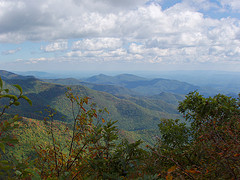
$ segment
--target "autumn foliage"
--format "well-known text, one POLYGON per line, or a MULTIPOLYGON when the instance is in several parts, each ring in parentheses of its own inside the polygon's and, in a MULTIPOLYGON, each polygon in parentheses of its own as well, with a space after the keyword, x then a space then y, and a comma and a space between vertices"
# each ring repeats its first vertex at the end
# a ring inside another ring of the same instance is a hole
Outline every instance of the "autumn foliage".
POLYGON ((8 158, 7 150, 9 146, 13 146, 18 142, 16 137, 13 133, 13 129, 17 129, 18 127, 16 122, 20 120, 18 116, 7 116, 6 110, 12 106, 16 106, 20 105, 19 99, 25 99, 30 105, 31 102, 23 93, 20 86, 16 85, 13 86, 19 90, 19 95, 10 95, 8 89, 4 89, 2 80, 0 78, 0 99, 6 99, 7 104, 2 109, 0 113, 0 148, 1 152, 0 161, 0 177, 6 178, 31 179, 147 179, 240 179, 240 99, 233 98, 220 94, 213 97, 204 97, 197 92, 193 92, 188 94, 183 102, 180 102, 178 110, 184 115, 185 120, 162 119, 159 123, 159 135, 154 146, 141 147, 142 141, 138 141, 130 143, 127 139, 120 138, 118 129, 114 121, 108 119, 109 112, 105 109, 98 109, 89 97, 79 97, 69 89, 66 93, 66 97, 69 101, 69 106, 65 109, 70 109, 72 114, 72 123, 65 125, 63 129, 55 119, 55 115, 57 112, 50 107, 47 109, 48 115, 43 121, 46 127, 50 140, 45 143, 39 144, 34 146, 35 156, 33 160, 28 159, 20 162, 12 158, 8 158), (64 140, 59 139, 59 132, 61 132, 61 136, 64 140))
POLYGON ((49 133, 52 139, 51 143, 47 145, 40 145, 35 148, 39 157, 36 160, 36 166, 39 170, 40 175, 42 179, 52 178, 75 179, 82 179, 86 178, 95 179, 100 179, 123 178, 127 176, 133 176, 137 177, 138 172, 136 168, 138 166, 137 161, 143 158, 145 151, 139 148, 140 140, 134 143, 130 143, 126 140, 118 141, 118 128, 113 125, 117 122, 111 121, 107 121, 103 118, 103 114, 109 112, 106 110, 96 110, 95 104, 89 102, 90 98, 86 97, 84 98, 80 98, 72 93, 70 88, 66 95, 70 102, 69 104, 72 108, 73 120, 73 124, 66 130, 69 141, 62 145, 56 141, 53 123, 54 113, 49 110, 49 116, 45 119, 46 123, 49 127, 49 133))
POLYGON ((169 120, 164 120, 159 126, 162 137, 156 147, 152 148, 152 153, 151 157, 155 160, 155 164, 158 168, 153 168, 154 173, 159 173, 159 177, 165 177, 168 179, 177 178, 200 179, 240 179, 240 160, 239 155, 240 149, 240 103, 239 99, 228 97, 224 95, 217 95, 213 97, 205 98, 197 92, 193 92, 188 94, 183 102, 180 103, 179 107, 179 111, 184 114, 186 120, 189 124, 188 126, 184 123, 179 123, 179 121, 169 120))

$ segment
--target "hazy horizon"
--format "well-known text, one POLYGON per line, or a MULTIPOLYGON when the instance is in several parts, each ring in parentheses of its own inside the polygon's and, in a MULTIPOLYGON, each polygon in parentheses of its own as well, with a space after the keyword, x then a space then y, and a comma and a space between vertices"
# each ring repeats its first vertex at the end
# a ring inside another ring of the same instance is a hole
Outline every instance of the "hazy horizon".
POLYGON ((99 71, 101 72, 93 71, 60 71, 51 72, 35 71, 13 71, 14 73, 24 75, 32 75, 38 78, 43 79, 48 79, 71 78, 82 79, 103 74, 109 76, 114 76, 124 74, 129 74, 150 79, 158 78, 162 78, 182 81, 190 83, 197 85, 222 84, 229 85, 234 83, 239 84, 240 72, 238 71, 233 72, 231 71, 209 71, 203 70, 205 71, 199 70, 200 71, 193 70, 185 71, 179 70, 175 70, 177 71, 99 71))

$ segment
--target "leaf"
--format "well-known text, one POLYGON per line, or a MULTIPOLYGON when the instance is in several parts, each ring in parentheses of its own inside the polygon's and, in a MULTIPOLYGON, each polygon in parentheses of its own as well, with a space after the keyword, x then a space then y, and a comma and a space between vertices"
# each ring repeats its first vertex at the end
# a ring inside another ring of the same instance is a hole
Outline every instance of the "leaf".
POLYGON ((168 173, 170 173, 176 170, 177 168, 177 166, 172 166, 172 167, 168 169, 168 173))
POLYGON ((172 180, 173 178, 174 177, 170 174, 166 176, 166 180, 172 180))
POLYGON ((19 115, 18 114, 16 115, 12 118, 13 122, 15 122, 20 119, 19 115))
POLYGON ((0 147, 1 149, 5 154, 5 145, 2 143, 0 143, 0 147))
POLYGON ((14 103, 15 106, 19 106, 20 104, 21 103, 17 101, 15 102, 14 103))
POLYGON ((3 90, 7 93, 9 93, 9 89, 5 89, 3 90))
POLYGON ((23 171, 33 174, 34 172, 34 170, 29 168, 28 168, 23 171))
POLYGON ((14 147, 14 145, 10 143, 7 143, 8 146, 14 147))
POLYGON ((103 117, 102 119, 102 123, 105 123, 105 121, 103 117))
POLYGON ((18 169, 17 171, 16 169, 15 174, 18 176, 22 175, 22 174, 18 169))
POLYGON ((12 86, 16 87, 18 89, 22 95, 23 91, 20 85, 16 84, 12 86))
POLYGON ((25 99, 32 107, 32 101, 26 96, 22 95, 21 98, 25 99))
POLYGON ((0 76, 0 89, 2 89, 3 83, 2 79, 1 78, 0 76))
POLYGON ((0 163, 3 164, 8 164, 10 163, 6 160, 1 160, 0 163))
POLYGON ((103 108, 105 109, 103 110, 109 114, 109 110, 108 112, 107 108, 103 108))
POLYGON ((201 172, 195 169, 191 169, 189 170, 184 170, 187 172, 193 174, 201 174, 201 172))
POLYGON ((13 99, 16 101, 18 100, 17 96, 13 95, 5 94, 7 95, 1 95, 0 97, 4 97, 8 98, 13 99))

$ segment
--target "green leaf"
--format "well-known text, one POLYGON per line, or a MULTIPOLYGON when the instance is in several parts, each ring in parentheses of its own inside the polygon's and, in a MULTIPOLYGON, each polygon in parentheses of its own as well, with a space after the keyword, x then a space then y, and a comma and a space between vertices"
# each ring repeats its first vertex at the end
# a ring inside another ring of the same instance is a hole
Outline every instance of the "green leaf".
POLYGON ((3 97, 13 99, 16 101, 18 100, 17 96, 8 94, 4 95, 1 95, 0 97, 2 98, 3 97))
POLYGON ((21 173, 18 169, 17 171, 16 169, 15 174, 18 176, 22 175, 22 171, 21 173))
POLYGON ((2 83, 2 78, 0 76, 0 89, 2 89, 3 81, 2 83))
POLYGON ((0 162, 1 164, 5 164, 5 165, 10 163, 6 160, 1 160, 0 162))
POLYGON ((32 101, 26 96, 22 95, 21 98, 25 99, 32 107, 32 101))
POLYGON ((0 143, 0 147, 1 149, 5 154, 5 145, 2 143, 0 143))
POLYGON ((14 122, 20 119, 19 116, 20 115, 15 115, 13 118, 13 122, 14 122))
MULTIPOLYGON (((4 166, 3 167, 2 165, 1 170, 10 170, 12 167, 8 165, 4 166)), ((1 162, 0 161, 0 163, 1 163, 1 162)))
POLYGON ((2 89, 3 83, 2 79, 1 78, 0 76, 0 89, 2 89))
POLYGON ((15 102, 14 103, 15 106, 19 106, 20 104, 21 103, 17 101, 15 102))
POLYGON ((18 89, 22 95, 23 91, 20 85, 16 84, 12 86, 16 87, 18 89))
POLYGON ((9 89, 5 89, 3 90, 7 93, 9 93, 9 89))
POLYGON ((40 176, 36 171, 32 170, 34 169, 28 168, 23 171, 29 173, 34 176, 31 178, 34 180, 38 180, 42 178, 40 176))

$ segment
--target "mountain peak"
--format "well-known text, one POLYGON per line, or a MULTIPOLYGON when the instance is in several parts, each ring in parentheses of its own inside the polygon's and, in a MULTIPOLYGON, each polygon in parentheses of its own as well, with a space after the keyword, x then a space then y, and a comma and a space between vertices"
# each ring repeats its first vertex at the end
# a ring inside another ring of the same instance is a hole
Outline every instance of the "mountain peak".
POLYGON ((3 79, 25 79, 36 78, 33 76, 22 76, 5 70, 0 70, 0 77, 3 79))

